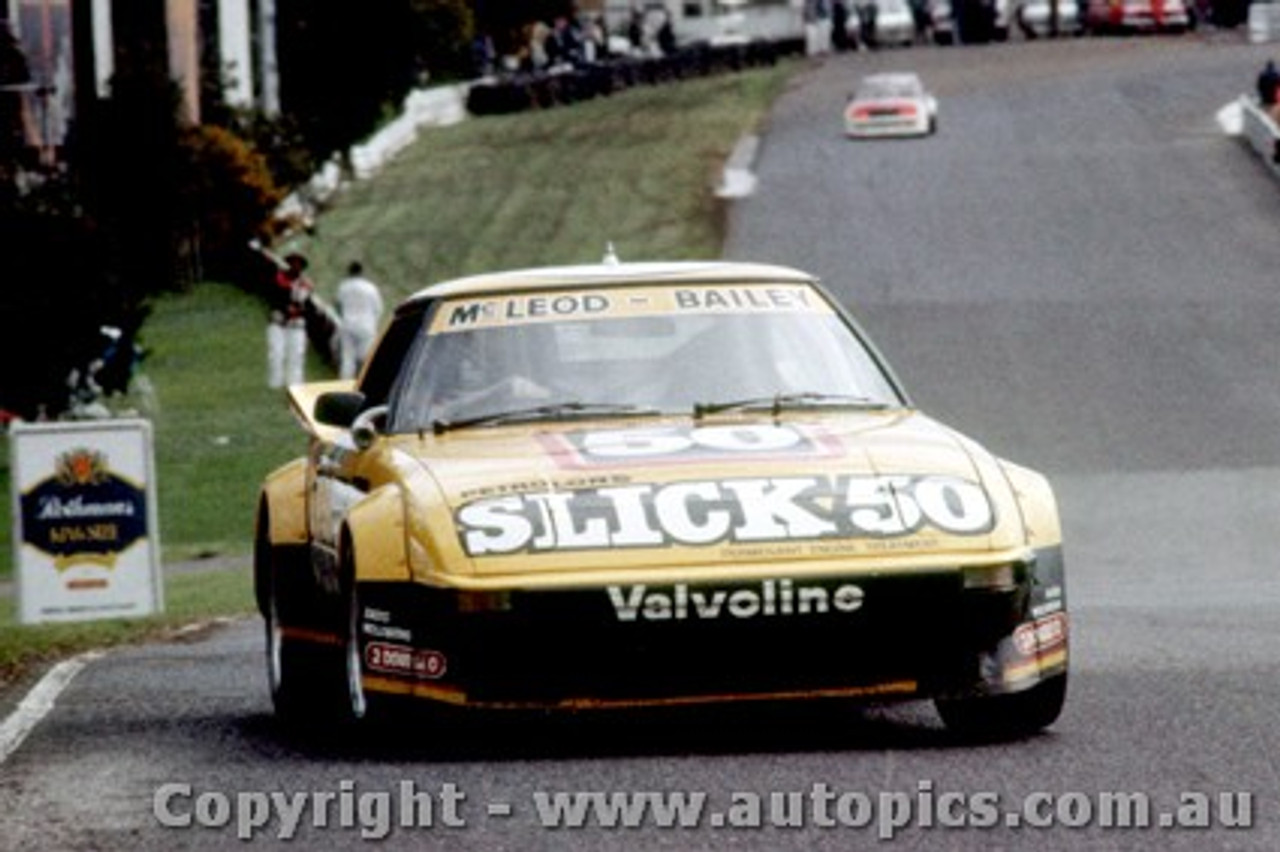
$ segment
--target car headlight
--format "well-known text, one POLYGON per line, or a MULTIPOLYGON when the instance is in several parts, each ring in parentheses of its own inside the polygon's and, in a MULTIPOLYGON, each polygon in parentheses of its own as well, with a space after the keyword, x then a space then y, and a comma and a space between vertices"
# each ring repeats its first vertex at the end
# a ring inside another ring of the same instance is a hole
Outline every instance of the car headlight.
POLYGON ((505 590, 458 590, 457 595, 457 608, 459 613, 505 612, 512 610, 512 605, 510 592, 505 590))
POLYGON ((1007 562, 989 565, 973 566, 963 568, 965 590, 976 589, 996 591, 1013 589, 1022 583, 1026 575, 1026 564, 1021 562, 1007 562))

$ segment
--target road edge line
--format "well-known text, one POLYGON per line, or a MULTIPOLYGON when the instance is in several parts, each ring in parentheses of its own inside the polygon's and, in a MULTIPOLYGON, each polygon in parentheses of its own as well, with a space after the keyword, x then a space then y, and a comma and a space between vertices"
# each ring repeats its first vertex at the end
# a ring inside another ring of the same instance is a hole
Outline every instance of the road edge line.
POLYGON ((54 707, 57 699, 81 670, 106 652, 99 650, 83 653, 54 665, 26 695, 0 725, 0 764, 4 763, 18 748, 35 727, 54 707))
POLYGON ((716 189, 717 197, 723 199, 735 199, 746 198, 754 193, 757 181, 753 169, 761 139, 755 134, 745 134, 739 138, 723 168, 721 182, 716 189))

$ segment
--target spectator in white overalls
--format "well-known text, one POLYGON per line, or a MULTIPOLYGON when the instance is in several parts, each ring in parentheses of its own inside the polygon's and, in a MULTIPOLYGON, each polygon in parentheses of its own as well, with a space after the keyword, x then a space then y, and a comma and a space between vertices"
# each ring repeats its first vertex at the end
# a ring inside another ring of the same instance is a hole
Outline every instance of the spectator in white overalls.
POLYGON ((341 318, 340 339, 340 377, 346 379, 354 378, 362 367, 376 336, 384 307, 383 301, 378 286, 364 276, 362 264, 354 260, 348 267, 347 276, 338 286, 336 299, 338 312, 341 318))

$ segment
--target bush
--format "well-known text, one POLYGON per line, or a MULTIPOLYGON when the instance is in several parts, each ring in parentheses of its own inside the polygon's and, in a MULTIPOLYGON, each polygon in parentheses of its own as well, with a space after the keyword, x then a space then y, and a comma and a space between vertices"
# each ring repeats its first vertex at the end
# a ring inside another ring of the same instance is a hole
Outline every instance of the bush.
POLYGON ((247 242, 254 238, 264 238, 268 235, 272 213, 285 194, 275 183, 264 156, 227 128, 203 125, 185 130, 180 140, 184 156, 181 205, 191 224, 187 247, 196 264, 196 280, 238 277, 247 242))
POLYGON ((99 353, 101 324, 129 325, 143 308, 127 299, 108 271, 106 247, 99 233, 76 211, 27 197, 21 206, 8 206, 0 212, 0 273, 6 285, 0 289, 0 315, 11 319, 15 327, 0 337, 0 407, 25 419, 59 415, 70 402, 67 378, 73 367, 81 367, 99 353))
POLYGON ((176 90, 165 69, 146 67, 120 73, 113 81, 111 98, 97 103, 84 122, 93 130, 81 136, 71 171, 42 175, 32 188, 23 188, 0 172, 0 294, 0 316, 20 319, 22 332, 0 335, 0 408, 27 419, 62 414, 69 402, 68 374, 102 353, 104 324, 137 333, 146 316, 148 299, 161 292, 182 290, 209 275, 234 275, 249 254, 244 245, 251 237, 264 235, 282 195, 256 148, 223 127, 191 127, 183 122, 176 90))
POLYGON ((310 149, 296 119, 289 115, 269 116, 261 112, 253 112, 238 117, 229 127, 264 157, 269 171, 278 187, 289 188, 304 185, 318 170, 326 158, 322 155, 310 149))
POLYGON ((140 300, 149 294, 184 289, 193 282, 193 269, 182 261, 183 216, 179 205, 183 158, 181 140, 183 122, 180 92, 163 65, 142 64, 120 68, 111 83, 111 97, 97 102, 86 124, 92 129, 78 139, 77 169, 87 214, 97 223, 109 245, 112 269, 123 286, 140 300))

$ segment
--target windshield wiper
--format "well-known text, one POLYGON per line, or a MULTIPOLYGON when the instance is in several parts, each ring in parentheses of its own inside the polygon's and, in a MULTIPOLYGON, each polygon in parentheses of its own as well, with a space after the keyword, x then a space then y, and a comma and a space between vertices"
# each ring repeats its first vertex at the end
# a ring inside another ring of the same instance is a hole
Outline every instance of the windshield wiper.
POLYGON ((754 397, 739 400, 707 403, 694 403, 693 415, 696 420, 706 416, 729 411, 768 408, 772 415, 776 417, 785 409, 828 407, 848 407, 864 409, 883 409, 889 407, 887 403, 864 396, 813 392, 799 392, 795 393, 780 393, 769 396, 754 397))
POLYGON ((436 419, 431 422, 432 430, 436 434, 462 428, 544 420, 554 420, 569 417, 616 416, 656 414, 657 410, 630 404, 602 403, 586 403, 575 401, 568 401, 489 413, 459 420, 436 419))

